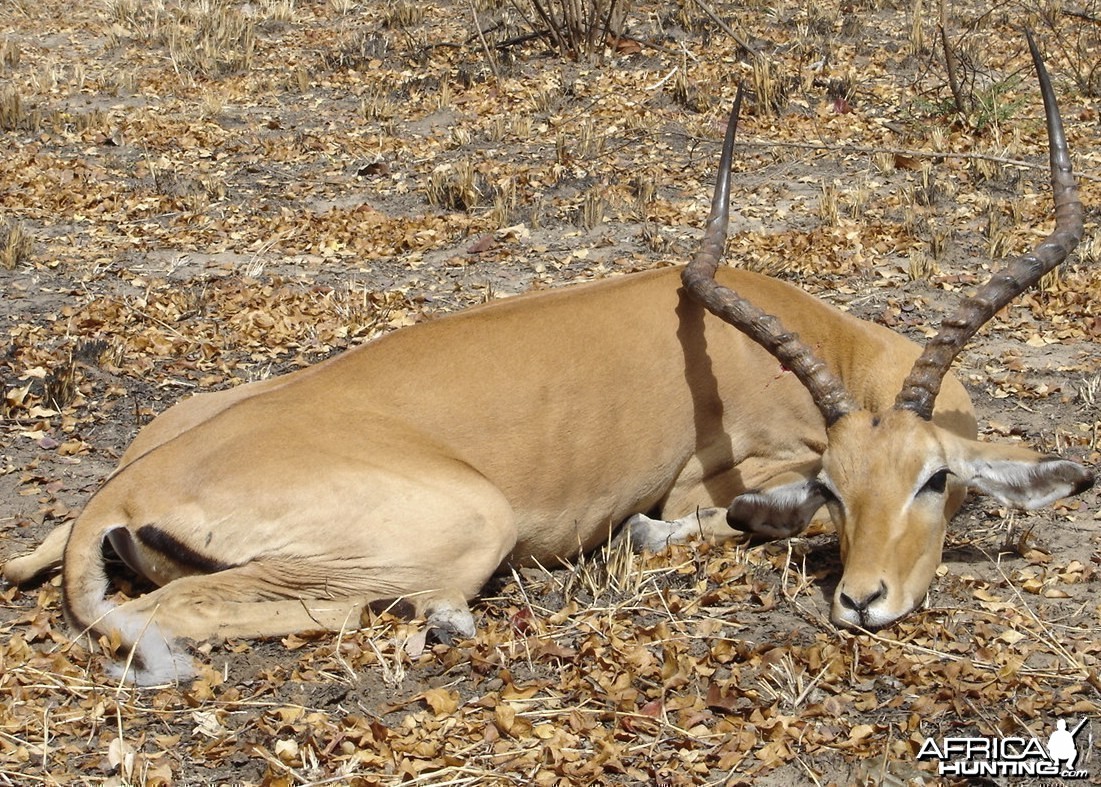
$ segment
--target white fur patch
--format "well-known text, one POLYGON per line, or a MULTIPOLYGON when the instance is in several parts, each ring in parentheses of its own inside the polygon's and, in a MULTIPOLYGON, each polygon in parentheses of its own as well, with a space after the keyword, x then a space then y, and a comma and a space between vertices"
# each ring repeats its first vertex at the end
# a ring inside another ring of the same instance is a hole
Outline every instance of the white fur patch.
POLYGON ((113 677, 123 682, 141 686, 152 686, 178 683, 192 678, 196 673, 192 659, 177 648, 173 639, 160 626, 147 620, 128 615, 115 606, 105 614, 105 622, 120 633, 123 642, 134 644, 129 658, 110 664, 108 670, 113 677))
POLYGON ((687 522, 687 518, 674 521, 655 519, 640 513, 632 516, 624 524, 617 538, 629 538, 633 549, 640 552, 644 550, 658 552, 666 548, 669 544, 684 541, 694 532, 698 532, 698 527, 693 531, 687 522))
POLYGON ((451 606, 436 608, 429 614, 427 621, 429 625, 462 638, 470 638, 476 635, 476 626, 470 608, 460 609, 451 606))

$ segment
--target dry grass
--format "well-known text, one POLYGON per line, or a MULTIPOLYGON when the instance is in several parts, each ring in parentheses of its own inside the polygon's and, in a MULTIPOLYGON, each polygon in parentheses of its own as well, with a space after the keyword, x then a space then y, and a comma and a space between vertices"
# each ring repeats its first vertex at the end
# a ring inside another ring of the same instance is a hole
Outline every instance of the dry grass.
POLYGON ((17 222, 0 222, 0 266, 8 270, 13 270, 19 265, 30 261, 34 251, 34 241, 25 231, 21 223, 17 222))

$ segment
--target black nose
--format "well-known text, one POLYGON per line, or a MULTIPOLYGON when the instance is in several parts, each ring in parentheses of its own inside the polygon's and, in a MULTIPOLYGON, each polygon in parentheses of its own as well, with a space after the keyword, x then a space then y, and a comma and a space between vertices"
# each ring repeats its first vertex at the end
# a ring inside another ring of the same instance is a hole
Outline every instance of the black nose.
POLYGON ((855 599, 843 591, 840 593, 839 600, 843 606, 858 613, 863 613, 873 603, 877 600, 886 595, 887 589, 885 583, 881 581, 879 588, 871 593, 859 599, 855 599))

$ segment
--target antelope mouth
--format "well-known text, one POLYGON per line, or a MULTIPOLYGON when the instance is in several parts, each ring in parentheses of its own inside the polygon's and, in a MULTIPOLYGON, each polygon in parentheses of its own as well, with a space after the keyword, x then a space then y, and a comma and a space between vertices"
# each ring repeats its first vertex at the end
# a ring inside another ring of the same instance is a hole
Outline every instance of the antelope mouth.
POLYGON ((849 594, 843 583, 835 593, 831 611, 831 622, 840 627, 875 632, 890 626, 910 613, 917 606, 913 603, 893 604, 887 584, 881 580, 876 588, 870 592, 849 594))

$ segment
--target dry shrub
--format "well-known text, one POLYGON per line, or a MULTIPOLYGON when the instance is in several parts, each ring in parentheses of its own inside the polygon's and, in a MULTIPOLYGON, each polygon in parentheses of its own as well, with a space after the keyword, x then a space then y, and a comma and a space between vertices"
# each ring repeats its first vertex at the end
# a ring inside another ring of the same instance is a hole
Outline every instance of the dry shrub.
MULTIPOLYGON (((623 0, 490 0, 481 0, 477 5, 483 10, 501 18, 500 30, 507 30, 510 26, 519 33, 513 39, 540 38, 553 50, 572 59, 577 60, 601 54, 609 38, 619 38, 623 33, 629 4, 623 0)), ((479 25, 484 29, 491 27, 483 21, 479 25)))
POLYGON ((8 270, 12 270, 21 263, 28 262, 33 252, 33 239, 25 233, 20 223, 16 222, 0 222, 0 266, 8 270))
MULTIPOLYGON (((120 26, 139 41, 160 45, 167 49, 174 68, 178 72, 210 79, 216 79, 247 71, 251 66, 255 50, 255 18, 245 12, 244 7, 225 0, 185 0, 167 7, 156 3, 143 3, 138 0, 114 0, 108 7, 120 26)), ((286 14, 285 5, 268 3, 263 7, 271 14, 263 18, 281 20, 286 14)))

